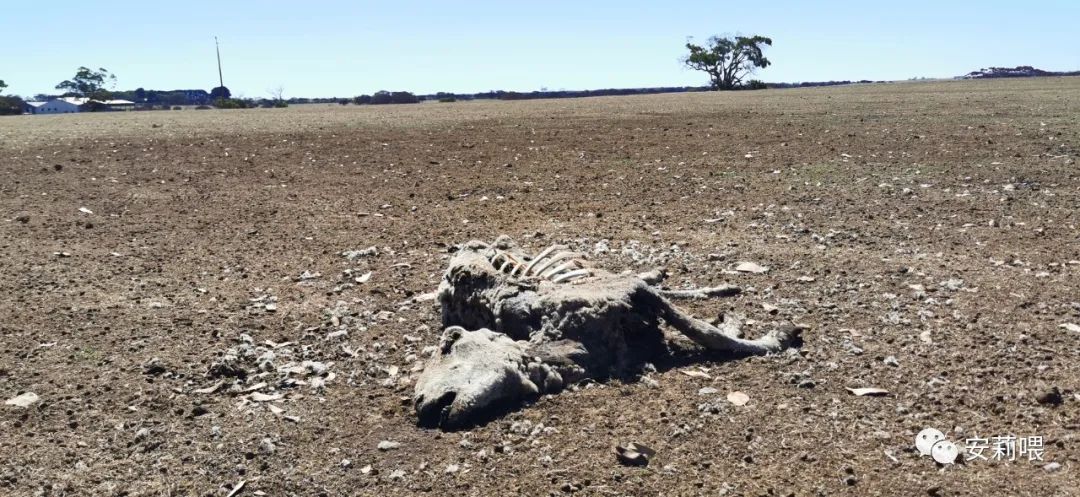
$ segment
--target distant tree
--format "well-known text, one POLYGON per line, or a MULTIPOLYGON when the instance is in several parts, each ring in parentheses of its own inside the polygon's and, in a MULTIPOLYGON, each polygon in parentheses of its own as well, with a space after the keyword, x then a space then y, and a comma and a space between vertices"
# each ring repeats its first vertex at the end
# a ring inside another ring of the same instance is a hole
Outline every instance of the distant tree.
POLYGON ((0 115, 14 115, 23 114, 25 111, 27 106, 23 99, 17 96, 0 96, 0 115))
POLYGON ((369 103, 373 105, 386 104, 392 103, 392 98, 390 92, 386 91, 378 91, 371 96, 369 103))
MULTIPOLYGON (((19 96, 7 96, 9 97, 0 96, 0 115, 15 115, 24 113, 26 106, 25 102, 19 96)), ((3 80, 0 80, 0 93, 2 93, 8 86, 3 80)))
POLYGON ((284 89, 281 85, 268 89, 267 92, 271 95, 273 99, 270 105, 264 105, 264 107, 274 107, 283 108, 288 106, 287 101, 283 97, 284 89))
POLYGON ((69 93, 75 96, 101 101, 106 100, 110 98, 110 88, 115 85, 116 77, 103 68, 94 71, 86 67, 80 67, 75 75, 72 79, 63 81, 56 86, 56 89, 65 90, 69 93))
POLYGON ((212 89, 210 95, 211 100, 228 99, 232 96, 230 91, 227 87, 223 86, 219 86, 212 89))
POLYGON ((743 85, 742 89, 755 90, 760 90, 768 88, 767 84, 760 80, 752 79, 744 85, 743 85))
POLYGON ((373 96, 367 95, 361 95, 354 97, 353 102, 357 105, 361 105, 370 104, 373 96))
POLYGON ((401 91, 391 92, 391 99, 392 103, 399 104, 407 104, 418 103, 419 101, 418 97, 411 92, 401 91))
POLYGON ((454 102, 457 100, 457 96, 453 93, 443 92, 440 91, 435 94, 437 101, 445 103, 454 102))
POLYGON ((750 74, 757 68, 764 68, 772 64, 763 54, 762 49, 764 45, 772 46, 771 38, 756 35, 751 37, 737 36, 732 38, 716 36, 711 37, 706 45, 702 46, 689 42, 685 45, 690 53, 683 60, 684 64, 693 69, 703 71, 709 75, 712 87, 717 90, 733 90, 741 85, 744 77, 750 74))
POLYGON ((221 109, 242 109, 254 107, 255 103, 242 99, 225 99, 223 98, 214 100, 213 103, 214 107, 221 109))
POLYGON ((186 105, 190 103, 187 94, 182 91, 173 91, 171 92, 166 92, 159 94, 159 102, 164 105, 168 106, 179 105, 186 105))
POLYGON ((135 90, 133 95, 137 102, 144 102, 146 99, 146 90, 141 87, 135 90))

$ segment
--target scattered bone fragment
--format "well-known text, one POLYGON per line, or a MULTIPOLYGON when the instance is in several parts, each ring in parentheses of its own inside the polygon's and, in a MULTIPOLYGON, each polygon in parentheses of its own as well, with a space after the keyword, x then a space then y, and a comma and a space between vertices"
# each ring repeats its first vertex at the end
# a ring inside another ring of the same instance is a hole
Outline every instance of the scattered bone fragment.
POLYGON ((623 465, 632 466, 644 466, 648 465, 650 460, 657 452, 651 448, 636 442, 631 442, 625 445, 615 447, 614 452, 618 461, 623 465))
POLYGON ((879 388, 870 387, 854 388, 849 388, 846 389, 854 395, 859 396, 884 396, 890 394, 887 390, 879 388))

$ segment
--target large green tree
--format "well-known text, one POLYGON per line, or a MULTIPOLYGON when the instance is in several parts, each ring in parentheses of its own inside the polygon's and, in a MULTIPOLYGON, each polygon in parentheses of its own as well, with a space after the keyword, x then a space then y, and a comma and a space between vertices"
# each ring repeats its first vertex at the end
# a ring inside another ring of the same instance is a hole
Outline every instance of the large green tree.
POLYGON ((732 90, 742 85, 743 79, 757 68, 764 68, 772 64, 763 54, 763 46, 772 46, 772 39, 756 35, 728 37, 712 36, 704 46, 688 42, 686 46, 690 53, 682 61, 690 68, 706 72, 709 76, 713 88, 719 90, 732 90))
POLYGON ((56 86, 56 89, 64 90, 79 97, 102 101, 110 98, 110 88, 115 86, 116 77, 104 68, 100 68, 96 71, 90 69, 86 67, 80 67, 75 75, 72 79, 63 81, 56 86))
POLYGON ((6 89, 8 85, 2 80, 0 80, 0 93, 2 93, 4 89, 6 89))

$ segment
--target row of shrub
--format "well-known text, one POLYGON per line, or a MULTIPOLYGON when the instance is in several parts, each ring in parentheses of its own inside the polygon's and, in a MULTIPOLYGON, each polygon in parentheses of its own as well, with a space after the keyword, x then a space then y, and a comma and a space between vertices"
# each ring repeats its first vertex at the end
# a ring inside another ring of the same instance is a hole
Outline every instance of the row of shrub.
POLYGON ((0 115, 18 115, 23 113, 25 106, 25 102, 19 96, 0 96, 0 115))

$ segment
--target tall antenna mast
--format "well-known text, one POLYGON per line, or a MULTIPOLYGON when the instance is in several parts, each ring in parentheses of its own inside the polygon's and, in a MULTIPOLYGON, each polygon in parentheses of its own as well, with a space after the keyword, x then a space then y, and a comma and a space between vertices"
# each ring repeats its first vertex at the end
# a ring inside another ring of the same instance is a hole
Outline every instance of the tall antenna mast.
POLYGON ((219 86, 224 87, 223 81, 221 64, 220 49, 217 37, 215 35, 215 46, 217 54, 217 60, 219 72, 219 86))

